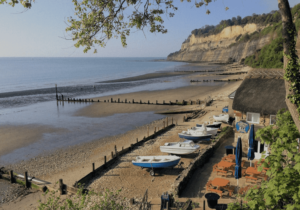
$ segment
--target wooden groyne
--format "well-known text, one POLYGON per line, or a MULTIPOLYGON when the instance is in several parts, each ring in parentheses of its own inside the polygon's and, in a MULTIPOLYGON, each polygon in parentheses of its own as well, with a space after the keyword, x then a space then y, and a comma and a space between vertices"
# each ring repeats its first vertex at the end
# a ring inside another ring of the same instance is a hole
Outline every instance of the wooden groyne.
POLYGON ((217 74, 215 75, 237 75, 246 74, 249 72, 245 71, 241 71, 243 72, 229 72, 217 74))
POLYGON ((190 80, 191 83, 200 82, 231 82, 243 80, 244 79, 239 79, 241 78, 237 79, 233 79, 221 80, 201 80, 203 81, 199 80, 190 80))
POLYGON ((86 99, 76 98, 66 98, 62 95, 57 97, 57 101, 72 103, 72 102, 77 103, 95 103, 93 102, 102 103, 110 103, 133 104, 137 104, 160 105, 177 105, 181 106, 186 105, 199 105, 202 103, 199 99, 195 101, 189 100, 181 100, 183 101, 176 100, 175 102, 169 101, 170 102, 165 102, 165 100, 163 100, 163 103, 159 103, 157 99, 155 103, 154 103, 149 100, 143 102, 142 100, 136 100, 132 99, 132 101, 125 99, 126 100, 122 100, 119 98, 116 100, 112 98, 111 99, 103 100, 86 99))

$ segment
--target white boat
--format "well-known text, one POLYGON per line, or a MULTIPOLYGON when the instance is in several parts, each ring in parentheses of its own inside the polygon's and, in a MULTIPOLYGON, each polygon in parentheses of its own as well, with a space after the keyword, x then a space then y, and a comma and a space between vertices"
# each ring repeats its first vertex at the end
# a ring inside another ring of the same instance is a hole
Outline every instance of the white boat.
POLYGON ((228 122, 229 120, 229 115, 227 114, 222 114, 218 115, 213 115, 214 120, 221 122, 224 121, 224 122, 228 122))
MULTIPOLYGON (((210 123, 205 126, 208 128, 220 128, 222 123, 223 122, 213 122, 213 124, 210 124, 210 123)), ((202 124, 196 124, 196 127, 202 127, 202 124)))
MULTIPOLYGON (((218 130, 218 128, 210 127, 206 127, 207 133, 208 134, 212 134, 214 136, 217 134, 218 130)), ((200 127, 193 127, 190 129, 196 131, 199 130, 203 130, 203 128, 204 124, 200 127)))
POLYGON ((163 152, 173 154, 190 154, 194 152, 195 151, 200 148, 200 146, 193 143, 193 141, 185 141, 183 142, 175 142, 165 143, 165 145, 160 147, 161 152, 163 152))
POLYGON ((212 135, 207 133, 207 129, 205 128, 201 130, 192 130, 188 129, 188 131, 183 131, 180 133, 178 133, 179 137, 182 138, 189 140, 196 141, 202 141, 200 140, 209 141, 211 139, 212 135))

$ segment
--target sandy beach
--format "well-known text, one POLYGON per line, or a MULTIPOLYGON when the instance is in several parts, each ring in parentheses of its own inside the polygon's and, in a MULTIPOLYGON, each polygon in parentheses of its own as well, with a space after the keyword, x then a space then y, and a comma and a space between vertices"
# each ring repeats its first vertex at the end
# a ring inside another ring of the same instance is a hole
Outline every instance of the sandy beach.
MULTIPOLYGON (((104 156, 110 157, 110 153, 116 144, 118 148, 124 147, 125 148, 136 142, 136 138, 141 139, 146 136, 148 128, 151 135, 155 129, 162 128, 164 119, 161 119, 127 132, 121 135, 112 136, 73 146, 57 150, 50 154, 44 154, 29 160, 20 162, 16 164, 4 166, 21 173, 28 171, 30 176, 34 176, 55 184, 61 177, 67 185, 71 185, 91 171, 91 166, 93 162, 97 167, 102 165, 104 156)), ((159 146, 169 141, 181 141, 176 133, 189 128, 197 123, 208 121, 211 114, 218 114, 223 106, 228 105, 228 95, 235 90, 241 83, 241 81, 228 83, 220 84, 212 86, 191 85, 174 89, 136 92, 95 98, 97 100, 106 100, 111 98, 123 100, 149 101, 154 103, 157 99, 159 103, 178 100, 204 100, 209 96, 215 100, 213 107, 206 107, 205 109, 208 113, 205 117, 184 123, 182 121, 184 114, 168 115, 169 120, 173 117, 174 122, 178 125, 165 135, 160 137, 150 144, 133 152, 134 156, 141 155, 162 154, 159 150, 159 146)), ((107 176, 103 176, 93 182, 89 187, 95 190, 102 190, 107 187, 115 190, 122 187, 127 198, 136 197, 144 191, 146 186, 142 183, 148 183, 151 185, 150 190, 150 197, 156 197, 161 194, 161 190, 168 191, 172 182, 176 179, 176 174, 158 177, 153 180, 146 171, 134 169, 134 171, 125 168, 132 167, 129 163, 133 156, 130 155, 123 158, 130 160, 124 162, 125 169, 120 168, 111 170, 107 172, 107 176), (133 186, 132 181, 139 177, 139 181, 133 186), (121 177, 109 176, 115 173, 120 174, 121 177), (128 176, 128 172, 133 175, 128 176)), ((176 110, 199 110, 203 105, 176 106, 137 104, 95 103, 81 109, 74 116, 83 116, 93 118, 105 117, 119 113, 154 112, 176 110)), ((24 144, 30 144, 23 139, 30 139, 36 142, 40 135, 49 132, 64 132, 62 131, 56 131, 51 128, 39 127, 34 126, 26 128, 26 135, 23 136, 15 130, 23 131, 17 126, 8 126, 0 128, 8 130, 9 139, 12 139, 13 144, 7 144, 0 152, 9 151, 19 147, 18 142, 24 142, 24 144)), ((34 199, 36 199, 38 195, 28 195, 22 200, 15 203, 7 203, 0 205, 0 209, 13 209, 24 202, 29 205, 26 209, 34 209, 37 204, 34 199)), ((189 75, 188 79, 202 79, 203 75, 189 75)), ((192 158, 183 159, 184 167, 188 166, 192 158)), ((236 78, 241 77, 240 75, 233 75, 225 78, 236 78)))

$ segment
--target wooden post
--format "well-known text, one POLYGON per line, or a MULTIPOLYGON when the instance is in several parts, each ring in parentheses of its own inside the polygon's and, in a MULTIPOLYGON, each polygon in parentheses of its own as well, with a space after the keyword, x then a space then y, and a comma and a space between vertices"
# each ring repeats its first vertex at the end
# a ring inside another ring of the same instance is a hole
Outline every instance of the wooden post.
POLYGON ((163 100, 163 104, 165 104, 165 100, 163 100))
POLYGON ((165 121, 163 121, 163 128, 165 128, 165 121))
POLYGON ((28 177, 28 172, 26 171, 24 175, 25 183, 25 188, 29 188, 28 177))
POLYGON ((111 103, 113 103, 113 98, 111 98, 111 103))
POLYGON ((104 156, 104 164, 105 166, 107 161, 106 156, 104 156))
POLYGON ((185 115, 183 118, 183 122, 185 122, 185 115))
POLYGON ((205 210, 205 200, 203 200, 203 210, 205 210))
POLYGON ((125 99, 125 103, 127 103, 127 99, 125 99))
POLYGON ((158 100, 156 100, 156 104, 158 104, 158 100))
POLYGON ((172 126, 173 124, 173 116, 172 118, 172 126))
POLYGON ((115 158, 114 157, 112 150, 111 153, 111 159, 115 158))
POLYGON ((147 137, 149 137, 149 126, 147 126, 147 137))
POLYGON ((95 175, 95 163, 92 163, 92 171, 94 177, 95 175))
POLYGON ((148 104, 150 104, 150 101, 148 99, 148 104))
POLYGON ((118 103, 120 103, 120 98, 118 98, 118 103))
POLYGON ((134 99, 132 99, 132 103, 134 103, 134 99))
POLYGON ((156 126, 154 129, 154 135, 156 132, 156 126))
POLYGON ((13 170, 11 170, 10 173, 10 181, 11 183, 15 183, 14 177, 13 174, 13 170))
POLYGON ((142 100, 140 100, 140 104, 142 104, 142 100))
POLYGON ((167 121, 166 125, 168 126, 168 118, 167 116, 167 121))
POLYGON ((57 88, 57 84, 55 84, 56 94, 56 100, 58 100, 57 88))
POLYGON ((117 147, 115 144, 115 150, 116 158, 118 156, 117 147))
POLYGON ((138 138, 136 138, 136 143, 138 143, 138 138))
POLYGON ((59 187, 60 195, 63 195, 63 180, 61 179, 59 179, 59 187))

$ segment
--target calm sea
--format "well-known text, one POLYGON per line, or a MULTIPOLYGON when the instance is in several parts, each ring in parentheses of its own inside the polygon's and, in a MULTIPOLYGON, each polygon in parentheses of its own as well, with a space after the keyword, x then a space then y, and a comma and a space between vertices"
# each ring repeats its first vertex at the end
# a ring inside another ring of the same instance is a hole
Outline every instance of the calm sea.
POLYGON ((158 71, 172 71, 176 69, 176 67, 184 64, 179 62, 158 61, 156 60, 164 58, 0 58, 0 93, 7 92, 54 87, 54 85, 63 86, 78 85, 91 84, 96 82, 135 76, 158 71))

